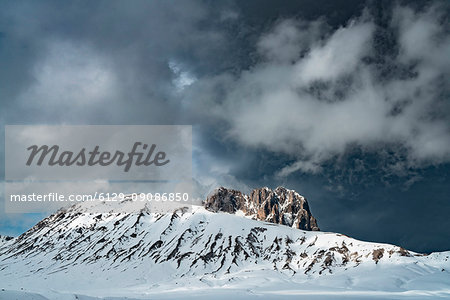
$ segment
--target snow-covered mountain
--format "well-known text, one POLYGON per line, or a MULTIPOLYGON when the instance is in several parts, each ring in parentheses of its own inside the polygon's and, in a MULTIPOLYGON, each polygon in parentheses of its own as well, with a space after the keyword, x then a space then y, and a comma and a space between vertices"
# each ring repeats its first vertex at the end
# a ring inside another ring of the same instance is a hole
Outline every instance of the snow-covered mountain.
POLYGON ((266 189, 266 197, 260 197, 262 205, 257 207, 246 204, 246 211, 267 207, 267 199, 279 199, 264 216, 274 222, 252 220, 263 215, 243 212, 243 205, 233 208, 234 214, 221 212, 225 197, 218 202, 211 197, 204 203, 207 208, 216 207, 215 213, 199 206, 191 210, 180 209, 170 214, 152 213, 145 204, 127 200, 117 203, 84 202, 60 211, 44 219, 19 237, 0 243, 0 287, 11 293, 23 289, 57 299, 76 293, 94 296, 121 296, 144 298, 157 296, 161 298, 210 297, 214 294, 216 298, 234 296, 246 298, 265 296, 271 298, 297 296, 301 294, 341 297, 374 295, 364 293, 368 291, 392 298, 406 293, 413 296, 422 295, 422 299, 437 296, 450 297, 450 252, 435 253, 428 255, 418 254, 393 245, 363 242, 340 234, 296 229, 295 220, 287 226, 280 224, 274 216, 295 212, 291 221, 308 213, 308 221, 312 216, 305 200, 301 208, 295 209, 299 197, 281 199, 279 195, 291 194, 289 190, 274 192, 266 189))

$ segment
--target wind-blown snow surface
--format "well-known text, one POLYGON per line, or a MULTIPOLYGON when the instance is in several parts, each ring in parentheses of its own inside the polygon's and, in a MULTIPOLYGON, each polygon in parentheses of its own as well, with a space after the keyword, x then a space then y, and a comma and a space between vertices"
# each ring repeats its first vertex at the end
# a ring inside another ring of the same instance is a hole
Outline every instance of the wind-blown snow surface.
POLYGON ((450 298, 450 252, 434 253, 427 256, 414 253, 392 245, 363 242, 335 233, 305 231, 225 213, 213 213, 196 206, 191 212, 180 210, 172 214, 151 213, 144 204, 136 210, 136 203, 123 202, 115 205, 121 206, 121 213, 117 213, 117 207, 103 207, 103 213, 92 214, 92 205, 111 205, 94 203, 82 203, 48 217, 18 238, 0 243, 0 289, 0 299, 97 299, 94 297, 119 297, 113 299, 183 299, 188 298, 207 299, 216 298, 275 299, 293 298, 318 299, 421 299, 450 298), (122 212, 128 204, 134 212, 122 212))

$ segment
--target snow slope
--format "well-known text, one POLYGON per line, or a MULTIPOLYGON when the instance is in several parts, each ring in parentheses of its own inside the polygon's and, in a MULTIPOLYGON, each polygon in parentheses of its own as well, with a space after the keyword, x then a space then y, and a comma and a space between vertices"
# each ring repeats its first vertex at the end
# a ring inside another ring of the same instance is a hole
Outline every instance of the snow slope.
POLYGON ((129 297, 139 299, 174 299, 195 297, 201 299, 239 297, 245 298, 296 299, 301 296, 311 299, 419 299, 450 298, 450 251, 425 255, 414 253, 393 245, 364 242, 336 233, 306 231, 226 213, 214 213, 196 206, 191 211, 179 210, 171 214, 152 213, 144 204, 125 201, 120 203, 82 203, 58 212, 43 220, 21 236, 0 245, 0 289, 0 299, 14 299, 16 292, 18 299, 76 299, 84 297, 129 297))

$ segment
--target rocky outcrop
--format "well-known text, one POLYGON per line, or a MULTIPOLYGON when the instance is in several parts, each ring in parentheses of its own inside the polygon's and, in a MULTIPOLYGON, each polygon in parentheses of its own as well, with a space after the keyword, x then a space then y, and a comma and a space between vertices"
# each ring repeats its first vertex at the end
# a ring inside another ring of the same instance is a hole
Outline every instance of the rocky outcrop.
POLYGON ((216 212, 220 211, 230 213, 232 214, 239 210, 245 209, 247 205, 248 199, 247 201, 247 196, 243 194, 239 191, 222 187, 220 187, 207 197, 207 199, 204 204, 205 208, 211 211, 216 212))
POLYGON ((0 235, 0 247, 4 244, 5 244, 13 240, 14 238, 15 237, 8 236, 4 236, 0 235))
POLYGON ((240 211, 245 215, 254 219, 283 225, 304 230, 315 231, 319 230, 316 219, 312 215, 307 200, 296 192, 282 187, 277 187, 274 191, 266 187, 253 190, 250 195, 246 195, 236 190, 220 187, 213 192, 206 200, 204 204, 205 208, 211 211, 216 212, 220 211, 230 213, 235 213, 240 211))

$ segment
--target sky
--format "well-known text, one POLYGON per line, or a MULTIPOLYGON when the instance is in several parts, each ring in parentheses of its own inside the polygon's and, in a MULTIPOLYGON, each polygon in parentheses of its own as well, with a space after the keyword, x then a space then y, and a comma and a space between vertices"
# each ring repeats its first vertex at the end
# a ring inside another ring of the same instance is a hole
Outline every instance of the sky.
MULTIPOLYGON (((449 97, 450 41, 448 22, 450 6, 447 1, 132 1, 6 1, 0 0, 0 71, 1 181, 4 181, 4 126, 8 124, 83 124, 146 124, 185 124, 193 126, 193 154, 194 176, 200 190, 206 193, 221 185, 247 192, 254 188, 283 186, 294 189, 307 198, 321 230, 343 233, 358 239, 396 244, 418 252, 450 250, 450 101, 449 97)), ((0 213, 0 234, 19 235, 41 219, 43 214, 6 214, 3 209, 0 213)))

